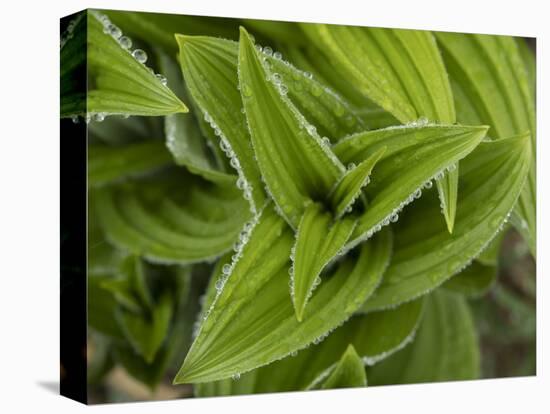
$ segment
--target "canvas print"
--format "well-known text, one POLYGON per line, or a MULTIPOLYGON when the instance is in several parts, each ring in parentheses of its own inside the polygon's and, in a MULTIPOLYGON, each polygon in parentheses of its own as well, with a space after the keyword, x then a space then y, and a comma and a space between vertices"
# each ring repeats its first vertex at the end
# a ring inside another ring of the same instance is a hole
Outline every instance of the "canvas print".
POLYGON ((535 39, 505 36, 106 10, 86 10, 61 19, 61 351, 61 393, 89 404, 316 390, 375 386, 535 375, 536 195, 535 39))

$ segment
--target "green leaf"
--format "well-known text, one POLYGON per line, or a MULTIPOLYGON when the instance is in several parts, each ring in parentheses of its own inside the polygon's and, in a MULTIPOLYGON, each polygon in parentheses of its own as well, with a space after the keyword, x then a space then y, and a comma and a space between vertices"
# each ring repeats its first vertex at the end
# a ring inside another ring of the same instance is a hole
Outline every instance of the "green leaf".
POLYGON ((480 374, 480 358, 475 329, 471 313, 467 303, 461 296, 439 290, 427 297, 424 316, 417 333, 415 340, 408 346, 399 352, 368 369, 367 373, 370 385, 406 384, 413 383, 477 379, 480 374))
POLYGON ((101 285, 101 287, 111 292, 118 303, 127 309, 137 313, 153 308, 153 300, 151 294, 147 285, 144 264, 139 257, 129 255, 120 261, 115 277, 104 281, 101 285))
POLYGON ((87 253, 88 257, 87 264, 87 269, 88 275, 113 275, 117 272, 121 260, 125 257, 124 253, 116 249, 107 241, 98 221, 93 203, 88 203, 87 231, 87 253))
POLYGON ((246 27, 251 28, 250 33, 258 33, 268 38, 279 42, 303 45, 308 43, 298 24, 294 22, 274 21, 267 20, 247 19, 242 19, 242 24, 246 27))
POLYGON ((126 343, 115 343, 113 354, 117 362, 132 376, 146 385, 153 391, 164 378, 168 370, 173 369, 176 362, 185 355, 190 342, 193 320, 196 310, 196 301, 192 299, 198 292, 197 287, 191 276, 190 268, 178 267, 174 269, 167 267, 160 268, 171 270, 161 275, 164 277, 169 277, 170 281, 175 282, 173 288, 168 289, 173 298, 175 305, 170 331, 166 339, 157 352, 152 362, 148 363, 126 343))
POLYGON ((288 295, 288 279, 289 256, 294 237, 287 224, 272 208, 267 207, 247 237, 247 242, 237 254, 236 261, 224 268, 218 284, 219 291, 180 370, 174 379, 174 383, 197 383, 218 380, 242 373, 272 362, 304 347, 326 334, 352 315, 374 290, 388 262, 391 249, 391 233, 383 232, 371 241, 362 245, 356 260, 347 257, 314 293, 306 309, 302 322, 296 320, 294 309, 288 295))
POLYGON ((456 214, 458 191, 458 181, 459 177, 458 170, 458 163, 456 163, 451 171, 449 169, 441 179, 436 180, 436 182, 439 198, 441 201, 441 210, 444 215, 449 233, 453 232, 456 214))
POLYGON ((151 363, 167 335, 172 315, 172 308, 173 304, 172 299, 169 295, 165 294, 161 298, 158 304, 155 305, 152 311, 151 320, 149 320, 142 315, 121 309, 115 314, 120 325, 126 337, 133 347, 136 352, 142 356, 146 362, 151 363))
POLYGON ((263 62, 245 30, 241 27, 241 34, 239 54, 239 84, 255 154, 264 181, 281 213, 292 227, 296 228, 304 210, 304 204, 311 200, 323 200, 344 171, 344 167, 332 153, 327 143, 320 138, 314 126, 308 123, 286 96, 285 88, 273 79, 273 73, 263 62))
MULTIPOLYGON (((311 74, 311 77, 316 79, 328 86, 349 102, 354 109, 373 109, 376 105, 371 102, 355 89, 354 86, 341 77, 339 73, 334 69, 327 58, 318 49, 310 44, 305 48, 296 47, 291 45, 285 45, 283 49, 285 55, 295 66, 301 70, 311 74)), ((393 121, 392 124, 398 123, 392 116, 393 121)))
POLYGON ((99 186, 113 181, 117 181, 129 177, 133 177, 143 175, 167 165, 171 163, 171 158, 170 154, 166 149, 163 142, 156 140, 150 140, 121 146, 93 145, 88 145, 88 185, 93 186, 99 186))
POLYGON ((92 194, 91 198, 95 203, 98 219, 107 239, 114 245, 121 249, 144 257, 153 262, 170 263, 190 263, 213 259, 228 251, 236 240, 241 229, 250 214, 237 189, 207 182, 195 176, 190 175, 181 170, 170 170, 163 173, 118 185, 105 187, 92 194))
POLYGON ((513 218, 512 223, 524 236, 528 242, 532 254, 536 255, 536 136, 535 101, 528 66, 524 63, 518 43, 513 37, 505 36, 466 34, 458 34, 439 32, 435 34, 439 43, 457 100, 457 118, 459 122, 468 124, 481 123, 491 126, 489 134, 492 138, 501 139, 531 131, 531 165, 528 179, 518 202, 516 212, 518 217, 513 218))
POLYGON ((238 39, 238 28, 233 19, 207 16, 196 16, 177 14, 157 13, 106 10, 104 11, 112 21, 133 37, 137 37, 157 46, 162 47, 164 51, 172 55, 176 54, 178 50, 178 45, 174 36, 177 33, 182 33, 188 35, 203 35, 234 39, 238 39))
POLYGON ((321 374, 307 389, 330 389, 356 387, 363 387, 367 385, 367 379, 364 365, 362 360, 357 353, 354 347, 350 344, 336 365, 332 367, 325 373, 321 374))
POLYGON ((88 327, 104 335, 121 340, 124 338, 120 328, 113 316, 117 308, 117 302, 111 293, 102 287, 103 282, 113 279, 110 274, 95 274, 88 277, 87 290, 87 303, 88 317, 87 319, 88 327))
POLYGON ((419 200, 403 215, 396 229, 396 242, 392 261, 379 288, 365 305, 367 309, 377 309, 391 307, 426 293, 438 286, 453 275, 459 272, 481 253, 502 227, 515 204, 527 176, 531 155, 529 135, 480 143, 476 150, 462 162, 460 180, 461 196, 454 233, 450 236, 446 229, 434 222, 433 218, 439 208, 432 194, 427 194, 419 200))
POLYGON ((527 42, 527 39, 523 38, 516 38, 517 47, 520 54, 524 63, 527 73, 530 89, 530 93, 533 98, 536 96, 536 63, 535 54, 527 42))
MULTIPOLYGON (((320 135, 327 136, 331 141, 335 141, 346 135, 364 130, 365 126, 360 115, 356 114, 348 102, 321 82, 313 78, 310 73, 298 69, 274 53, 268 51, 268 48, 262 48, 262 58, 269 64, 274 75, 288 90, 288 96, 299 112, 303 114, 307 120, 315 126, 320 135)), ((237 68, 238 43, 217 38, 195 37, 186 36, 187 41, 191 41, 196 47, 200 47, 202 53, 207 55, 212 59, 217 58, 216 67, 225 66, 231 63, 233 76, 229 76, 229 70, 225 81, 235 81, 233 88, 238 88, 236 76, 237 68)), ((241 115, 235 113, 235 121, 240 122, 241 115)), ((204 79, 202 84, 207 85, 208 80, 204 79)), ((233 105, 237 105, 236 99, 233 105)))
POLYGON ((330 201, 336 218, 343 216, 352 206, 356 199, 360 196, 362 188, 368 184, 370 175, 374 166, 385 152, 386 148, 382 147, 363 161, 357 166, 351 165, 351 167, 334 187, 329 195, 330 201))
POLYGON ((279 75, 281 84, 288 89, 287 96, 296 108, 309 122, 315 126, 319 135, 328 137, 332 143, 347 135, 363 131, 368 128, 361 117, 347 101, 309 73, 300 70, 281 58, 277 58, 267 53, 264 48, 261 55, 269 64, 275 80, 279 82, 279 75))
MULTIPOLYGON (((443 62, 432 33, 428 31, 374 28, 315 24, 302 24, 304 31, 310 35, 310 39, 327 54, 334 66, 345 79, 349 79, 361 92, 394 116, 403 124, 422 118, 447 124, 455 124, 456 118, 452 92, 443 62)), ((449 231, 452 232, 456 208, 458 171, 449 171, 437 184, 443 207, 443 212, 449 231)))
POLYGON ((314 290, 321 282, 320 274, 323 269, 341 250, 351 235, 356 224, 354 219, 343 219, 332 222, 331 214, 323 210, 322 206, 316 203, 311 203, 306 208, 297 230, 295 243, 291 257, 294 261, 291 270, 291 294, 298 322, 302 320, 306 305, 314 290))
POLYGON ((486 266, 498 266, 499 258, 503 240, 510 229, 510 225, 505 225, 505 229, 497 234, 489 244, 477 258, 476 260, 482 264, 486 266))
POLYGON ((86 49, 87 35, 87 12, 84 11, 74 15, 69 23, 66 31, 62 34, 60 50, 60 114, 61 118, 68 117, 77 114, 86 114, 87 70, 87 53, 86 49))
POLYGON ((323 341, 288 357, 244 374, 237 381, 229 379, 214 382, 197 384, 195 389, 198 396, 230 395, 290 391, 304 390, 317 378, 330 370, 351 343, 364 364, 371 365, 391 355, 411 342, 422 315, 423 298, 400 306, 394 309, 352 316, 342 327, 338 328, 323 341))
POLYGON ((428 125, 422 126, 410 126, 394 127, 352 135, 341 141, 333 147, 335 153, 343 163, 359 163, 368 158, 385 146, 386 150, 377 163, 371 175, 371 180, 366 189, 369 204, 365 211, 359 218, 359 222, 350 240, 352 246, 369 237, 382 227, 397 219, 397 215, 403 207, 421 195, 422 186, 431 187, 431 179, 440 177, 445 169, 450 169, 476 147, 485 135, 487 128, 483 127, 428 125))
POLYGON ((231 161, 231 165, 236 169, 239 175, 238 186, 244 190, 245 197, 249 198, 252 212, 256 214, 262 207, 266 201, 263 185, 258 167, 255 160, 254 153, 247 130, 245 115, 241 111, 242 103, 238 89, 237 66, 237 50, 229 46, 231 42, 224 40, 205 37, 197 37, 177 35, 176 38, 180 48, 180 63, 185 80, 191 94, 198 105, 206 120, 212 127, 220 138, 220 145, 231 161))
MULTIPOLYGON (((146 66, 134 58, 131 50, 123 48, 117 39, 118 33, 106 16, 92 10, 87 13, 88 24, 87 53, 88 84, 87 97, 87 114, 94 114, 101 119, 106 115, 130 115, 155 116, 188 111, 186 107, 166 85, 146 66)), ((87 115, 83 111, 75 115, 87 115)))
MULTIPOLYGON (((201 176, 209 181, 222 184, 235 184, 236 175, 225 172, 225 165, 217 160, 209 147, 212 143, 203 137, 199 126, 193 117, 186 114, 172 114, 164 117, 164 127, 166 139, 166 145, 172 154, 177 165, 185 166, 191 172, 201 176)), ((161 67, 174 91, 180 96, 187 96, 180 70, 176 62, 163 53, 159 51, 159 62, 161 67)))
POLYGON ((403 123, 413 121, 423 116, 432 121, 439 121, 445 123, 455 123, 455 113, 451 90, 443 63, 433 36, 430 31, 356 27, 320 24, 302 24, 303 29, 313 42, 331 59, 331 63, 364 94, 392 114, 403 123))
POLYGON ((486 293, 495 283, 497 276, 497 267, 485 265, 477 261, 475 261, 465 269, 445 282, 442 286, 446 289, 471 297, 479 297, 486 293))
POLYGON ((155 117, 139 117, 107 117, 103 122, 93 122, 89 124, 88 129, 89 144, 97 145, 101 144, 105 144, 113 146, 121 146, 151 139, 151 137, 156 137, 160 131, 154 121, 160 119, 155 117))

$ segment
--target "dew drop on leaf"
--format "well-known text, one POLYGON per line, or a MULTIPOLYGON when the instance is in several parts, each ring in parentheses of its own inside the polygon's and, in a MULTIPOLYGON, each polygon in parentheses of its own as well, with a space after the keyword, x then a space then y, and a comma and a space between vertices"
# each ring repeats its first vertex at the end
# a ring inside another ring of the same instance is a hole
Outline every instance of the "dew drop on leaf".
POLYGON ((132 52, 132 56, 140 63, 144 64, 147 60, 147 55, 145 51, 141 49, 136 49, 132 52))
POLYGON ((103 113, 94 113, 92 116, 92 120, 98 122, 102 122, 105 118, 105 114, 103 113))
POLYGON ((118 41, 121 47, 125 49, 130 49, 132 45, 132 41, 129 37, 125 36, 123 36, 119 38, 118 41))
POLYGON ((157 74, 155 75, 160 82, 165 86, 167 86, 167 79, 164 75, 160 74, 157 74))
POLYGON ((111 23, 108 27, 109 29, 109 33, 113 38, 118 39, 122 36, 122 31, 116 26, 112 24, 111 23))
POLYGON ((319 85, 316 84, 312 86, 311 91, 312 95, 316 97, 318 97, 322 94, 323 90, 322 89, 319 85))
POLYGON ((253 92, 251 87, 247 83, 243 83, 241 89, 241 91, 243 95, 245 98, 249 98, 253 96, 253 92))

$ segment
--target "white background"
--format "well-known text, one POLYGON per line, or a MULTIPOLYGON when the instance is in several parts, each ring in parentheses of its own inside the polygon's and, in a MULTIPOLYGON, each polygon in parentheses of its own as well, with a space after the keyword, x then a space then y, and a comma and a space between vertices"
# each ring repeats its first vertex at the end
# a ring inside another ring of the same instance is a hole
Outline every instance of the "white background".
POLYGON ((544 188, 548 171, 549 156, 545 139, 548 133, 549 61, 549 11, 545 9, 546 1, 463 0, 451 2, 433 1, 336 1, 325 4, 295 0, 264 2, 249 2, 233 0, 157 1, 136 0, 84 1, 80 0, 28 1, 13 0, 3 3, 1 25, 0 153, 0 412, 99 412, 173 413, 192 412, 296 412, 300 410, 322 413, 347 411, 392 413, 402 411, 437 413, 473 412, 528 413, 550 412, 548 350, 549 342, 548 303, 550 299, 549 284, 545 279, 548 245, 548 187, 544 188), (58 380, 59 324, 59 123, 58 119, 59 97, 59 47, 58 18, 86 7, 112 8, 240 17, 249 17, 427 29, 538 36, 538 243, 538 342, 537 377, 438 384, 225 398, 98 406, 89 408, 56 395, 55 384, 58 380))

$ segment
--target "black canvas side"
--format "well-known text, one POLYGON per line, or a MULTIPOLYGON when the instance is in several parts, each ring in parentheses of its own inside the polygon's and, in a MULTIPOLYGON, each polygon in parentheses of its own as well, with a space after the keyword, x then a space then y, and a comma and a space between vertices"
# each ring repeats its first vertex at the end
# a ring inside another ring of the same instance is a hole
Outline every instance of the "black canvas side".
MULTIPOLYGON (((87 367, 86 361, 87 329, 87 126, 82 118, 76 123, 70 118, 61 118, 60 125, 60 244, 60 358, 60 394, 83 403, 87 403, 87 367)), ((86 90, 86 64, 71 72, 72 87, 85 96, 86 90)), ((61 33, 64 33, 70 21, 74 20, 75 14, 61 19, 61 33)), ((83 53, 86 54, 86 42, 82 41, 83 53)))

